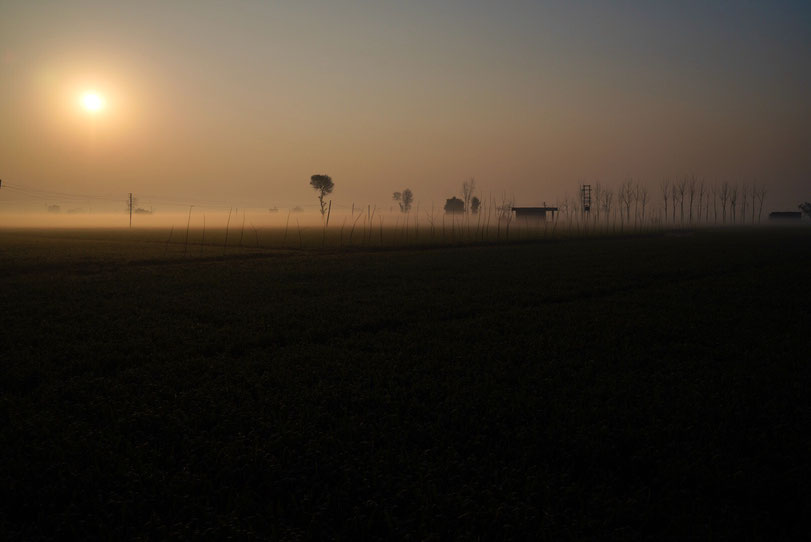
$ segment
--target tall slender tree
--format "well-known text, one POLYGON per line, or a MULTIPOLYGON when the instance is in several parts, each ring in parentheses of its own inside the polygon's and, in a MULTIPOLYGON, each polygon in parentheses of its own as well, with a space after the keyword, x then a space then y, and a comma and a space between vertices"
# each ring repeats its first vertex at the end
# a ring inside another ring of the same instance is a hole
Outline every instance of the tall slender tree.
POLYGON ((470 201, 474 193, 475 189, 475 179, 471 178, 470 180, 463 182, 462 187, 463 200, 465 209, 465 213, 468 213, 470 208, 470 201))
POLYGON ((334 183, 329 175, 322 174, 311 175, 310 185, 316 192, 320 205, 320 211, 323 218, 326 213, 327 209, 327 203, 324 198, 333 192, 334 183))

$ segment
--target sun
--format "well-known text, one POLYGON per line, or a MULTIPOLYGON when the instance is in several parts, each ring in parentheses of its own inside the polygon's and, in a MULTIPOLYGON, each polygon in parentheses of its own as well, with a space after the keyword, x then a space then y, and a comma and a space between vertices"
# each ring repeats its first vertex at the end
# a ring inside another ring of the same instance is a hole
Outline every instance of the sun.
POLYGON ((105 105, 105 100, 100 94, 94 91, 86 91, 81 97, 81 106, 87 111, 91 113, 97 113, 104 109, 105 105))

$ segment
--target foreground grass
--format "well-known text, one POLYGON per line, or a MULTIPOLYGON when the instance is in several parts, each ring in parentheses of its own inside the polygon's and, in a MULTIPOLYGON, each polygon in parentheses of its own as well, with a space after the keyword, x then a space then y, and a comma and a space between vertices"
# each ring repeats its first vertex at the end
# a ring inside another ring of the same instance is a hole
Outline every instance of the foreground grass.
POLYGON ((250 536, 265 538, 404 538, 493 537, 589 538, 791 536, 806 532, 802 517, 809 511, 811 397, 809 287, 811 235, 805 230, 733 232, 420 250, 353 252, 241 249, 227 254, 169 253, 158 239, 127 240, 110 233, 94 236, 1 233, 0 352, 0 485, 6 505, 0 512, 0 531, 15 538, 250 536))

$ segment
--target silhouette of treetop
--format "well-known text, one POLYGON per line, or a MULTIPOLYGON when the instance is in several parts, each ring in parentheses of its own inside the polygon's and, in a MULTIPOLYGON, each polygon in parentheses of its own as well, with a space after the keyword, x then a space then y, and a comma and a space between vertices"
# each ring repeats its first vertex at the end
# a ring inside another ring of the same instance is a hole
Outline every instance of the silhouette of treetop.
POLYGON ((317 174, 311 176, 310 184, 317 194, 320 204, 320 211, 323 216, 326 212, 326 204, 324 200, 324 197, 332 192, 334 188, 334 184, 330 176, 323 174, 317 174))

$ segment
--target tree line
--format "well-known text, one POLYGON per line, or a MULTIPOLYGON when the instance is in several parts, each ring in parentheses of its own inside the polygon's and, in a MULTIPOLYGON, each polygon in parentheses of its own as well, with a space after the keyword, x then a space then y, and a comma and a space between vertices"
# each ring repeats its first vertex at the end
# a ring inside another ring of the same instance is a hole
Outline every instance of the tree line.
MULTIPOLYGON (((767 185, 758 183, 708 182, 695 176, 688 176, 680 179, 665 179, 660 182, 656 193, 651 193, 647 185, 633 179, 627 179, 615 188, 599 183, 592 184, 592 202, 587 221, 599 226, 624 228, 647 226, 655 224, 672 227, 684 227, 698 225, 756 224, 762 222, 767 192, 767 185)), ((564 219, 569 221, 581 219, 576 215, 583 213, 582 200, 566 197, 559 206, 564 219)))
MULTIPOLYGON (((762 222, 767 192, 767 185, 754 182, 710 182, 695 176, 687 176, 679 179, 666 178, 659 183, 657 191, 652 194, 647 184, 628 178, 615 188, 598 182, 592 185, 592 204, 586 219, 583 215, 582 199, 566 197, 558 206, 561 217, 570 223, 574 221, 621 228, 655 225, 675 227, 698 225, 756 224, 762 222)), ((462 183, 461 197, 453 196, 445 201, 445 214, 478 214, 483 202, 476 194, 476 181, 472 178, 462 183)), ((319 200, 321 214, 326 215, 329 209, 325 198, 334 190, 334 182, 327 174, 312 175, 310 183, 319 200)), ((407 187, 401 191, 394 192, 392 197, 402 213, 410 213, 415 200, 413 191, 407 187)), ((500 216, 512 213, 513 201, 503 198, 502 202, 496 206, 500 216)))

